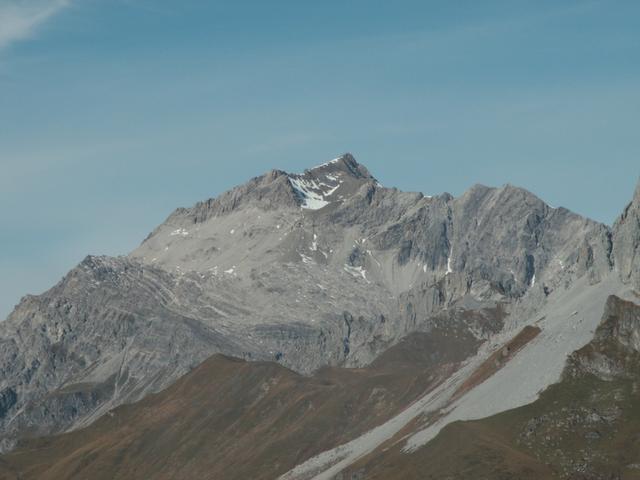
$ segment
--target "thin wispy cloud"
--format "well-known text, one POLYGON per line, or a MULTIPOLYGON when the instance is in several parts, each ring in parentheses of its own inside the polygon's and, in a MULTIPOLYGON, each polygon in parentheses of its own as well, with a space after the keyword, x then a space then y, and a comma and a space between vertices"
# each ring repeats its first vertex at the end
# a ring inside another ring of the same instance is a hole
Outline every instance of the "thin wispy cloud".
POLYGON ((4 49, 18 41, 28 39, 34 35, 38 27, 48 20, 61 10, 70 5, 71 0, 4 0, 0 2, 0 50, 4 49))

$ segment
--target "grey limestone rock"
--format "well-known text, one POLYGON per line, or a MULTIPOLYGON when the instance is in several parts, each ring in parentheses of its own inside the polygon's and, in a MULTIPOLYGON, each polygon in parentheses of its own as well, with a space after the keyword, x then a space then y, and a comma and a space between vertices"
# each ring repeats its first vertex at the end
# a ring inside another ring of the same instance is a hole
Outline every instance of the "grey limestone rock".
POLYGON ((636 290, 640 290, 640 183, 638 183, 633 199, 626 207, 623 212, 613 225, 613 252, 617 269, 623 281, 632 285, 636 290))
MULTIPOLYGON (((128 256, 115 258, 89 256, 45 294, 25 297, 0 327, 0 441, 6 450, 21 436, 46 434, 85 426, 119 404, 135 401, 167 386, 213 353, 222 353, 251 360, 274 360, 304 374, 326 365, 359 366, 372 362, 380 353, 413 331, 428 332, 450 321, 479 341, 496 332, 502 322, 464 320, 466 313, 500 307, 506 316, 514 304, 540 308, 549 290, 563 288, 586 274, 594 283, 612 269, 611 233, 608 227, 560 208, 554 210, 528 191, 508 185, 500 188, 476 186, 457 199, 447 193, 431 197, 384 187, 349 154, 298 175, 273 170, 217 197, 174 212, 128 256)), ((634 279, 639 267, 633 253, 637 245, 638 195, 616 226, 615 258, 622 274, 634 279)))

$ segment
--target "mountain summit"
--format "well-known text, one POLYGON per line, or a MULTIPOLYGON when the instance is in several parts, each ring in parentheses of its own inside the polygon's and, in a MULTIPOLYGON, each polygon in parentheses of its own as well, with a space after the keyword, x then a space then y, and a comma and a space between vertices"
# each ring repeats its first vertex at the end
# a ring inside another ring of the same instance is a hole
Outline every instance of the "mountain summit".
POLYGON ((358 163, 351 153, 346 153, 334 159, 305 171, 305 173, 329 175, 335 176, 343 173, 356 179, 375 180, 366 167, 358 163))
POLYGON ((294 189, 302 208, 313 210, 318 210, 336 201, 340 201, 354 194, 363 183, 376 181, 364 166, 358 164, 352 155, 348 153, 335 159, 306 171, 302 175, 288 174, 289 181, 294 189))

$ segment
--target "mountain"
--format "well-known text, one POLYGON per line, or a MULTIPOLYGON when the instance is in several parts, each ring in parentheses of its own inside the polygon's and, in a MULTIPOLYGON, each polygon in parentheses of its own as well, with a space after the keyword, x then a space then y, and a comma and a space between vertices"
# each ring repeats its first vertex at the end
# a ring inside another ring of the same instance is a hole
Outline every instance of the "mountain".
POLYGON ((176 210, 127 257, 88 257, 43 295, 25 297, 0 327, 0 430, 4 452, 19 448, 4 458, 8 470, 25 478, 72 478, 76 471, 95 479, 98 470, 121 476, 193 475, 219 465, 221 478, 239 478, 257 466, 236 449, 262 441, 260 464, 273 463, 261 478, 331 478, 403 435, 406 452, 420 451, 451 422, 483 418, 534 402, 541 392, 561 378, 567 354, 590 343, 610 294, 632 301, 639 285, 637 252, 640 235, 640 190, 612 228, 547 204, 526 190, 509 185, 498 188, 475 185, 457 199, 447 193, 431 196, 385 188, 349 154, 296 175, 274 170, 205 202, 176 210), (190 465, 180 474, 153 453, 185 443, 191 434, 228 455, 206 457, 194 442, 171 458, 190 465), (283 418, 295 398, 306 398, 317 416, 283 418), (33 462, 33 453, 44 447, 52 455, 44 462, 33 462), (273 394, 255 388, 273 381, 284 386, 273 394), (370 399, 385 390, 383 406, 370 399), (208 412, 228 412, 202 423, 208 412), (115 420, 126 414, 128 430, 115 420), (132 454, 124 437, 139 446, 132 454), (341 395, 326 393, 323 381, 341 395), (182 428, 170 428, 177 417, 182 428), (230 427, 237 442, 228 441, 230 427))

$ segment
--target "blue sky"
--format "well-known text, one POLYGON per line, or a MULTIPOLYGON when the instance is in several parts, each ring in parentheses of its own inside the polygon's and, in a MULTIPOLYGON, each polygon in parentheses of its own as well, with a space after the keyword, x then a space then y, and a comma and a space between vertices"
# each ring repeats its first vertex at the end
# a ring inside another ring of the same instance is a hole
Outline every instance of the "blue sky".
POLYGON ((0 0, 0 319, 6 315, 22 295, 46 290, 86 254, 127 254, 176 207, 192 205, 274 167, 297 172, 350 150, 385 185, 432 194, 447 191, 457 196, 474 183, 493 185, 510 183, 526 187, 548 201, 610 224, 631 196, 640 172, 640 1, 374 1, 307 1, 0 0))

